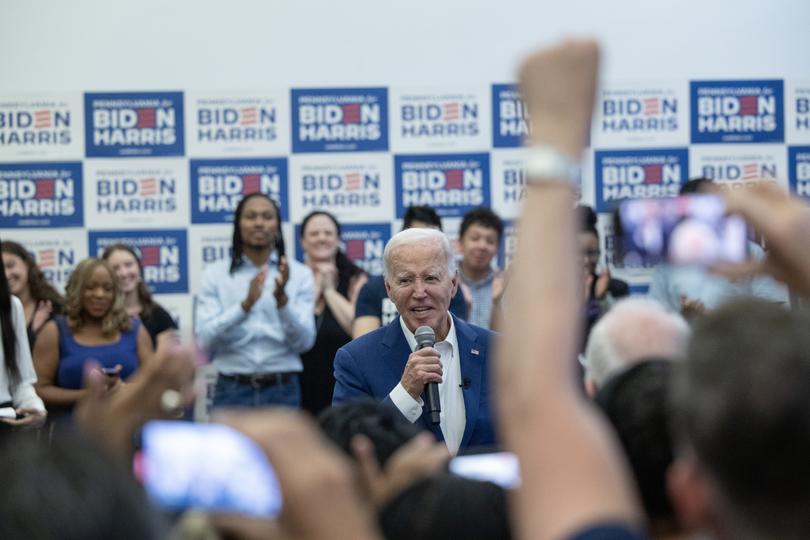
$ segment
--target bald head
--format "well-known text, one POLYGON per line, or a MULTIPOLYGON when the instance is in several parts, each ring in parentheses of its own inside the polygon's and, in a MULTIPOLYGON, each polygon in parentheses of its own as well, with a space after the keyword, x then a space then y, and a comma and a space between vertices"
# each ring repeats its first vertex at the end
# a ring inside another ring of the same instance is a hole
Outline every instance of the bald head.
POLYGON ((586 378, 600 388, 610 376, 630 365, 646 358, 657 358, 678 359, 684 356, 691 330, 681 315, 666 311, 661 305, 652 299, 640 297, 632 297, 617 302, 608 313, 601 318, 591 331, 585 353, 586 362, 586 378))

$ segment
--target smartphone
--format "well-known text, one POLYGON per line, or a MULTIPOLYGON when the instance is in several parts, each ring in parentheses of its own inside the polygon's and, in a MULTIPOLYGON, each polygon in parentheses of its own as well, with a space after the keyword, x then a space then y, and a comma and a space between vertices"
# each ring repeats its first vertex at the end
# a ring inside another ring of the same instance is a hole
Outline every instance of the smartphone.
POLYGON ((150 421, 143 427, 141 441, 141 450, 135 455, 135 476, 140 479, 150 497, 158 505, 168 510, 177 511, 194 508, 215 512, 236 512, 256 517, 271 518, 277 517, 281 510, 282 496, 277 478, 262 449, 245 435, 225 425, 194 423, 175 421, 150 421))
POLYGON ((510 452, 496 452, 492 453, 472 454, 457 456, 451 459, 449 465, 449 470, 454 474, 475 480, 490 481, 506 489, 512 489, 520 486, 520 475, 519 464, 517 456, 510 452))
POLYGON ((625 265, 647 265, 667 262, 677 265, 695 264, 704 266, 719 262, 743 262, 747 256, 747 231, 745 221, 739 216, 726 214, 725 203, 718 194, 696 194, 663 199, 638 199, 624 201, 620 206, 617 226, 620 230, 618 247, 625 265))

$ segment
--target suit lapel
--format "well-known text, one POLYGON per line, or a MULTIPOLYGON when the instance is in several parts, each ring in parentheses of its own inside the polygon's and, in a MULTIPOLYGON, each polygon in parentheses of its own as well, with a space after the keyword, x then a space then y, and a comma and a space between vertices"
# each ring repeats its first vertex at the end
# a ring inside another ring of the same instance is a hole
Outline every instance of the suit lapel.
POLYGON ((386 359, 385 363, 391 376, 398 382, 401 378, 408 358, 411 352, 410 348, 400 326, 399 317, 396 317, 386 328, 382 343, 384 349, 381 353, 380 359, 386 359))
POLYGON ((465 409, 465 428, 460 448, 466 447, 471 437, 478 414, 482 384, 484 357, 488 353, 477 344, 477 334, 465 323, 454 316, 454 321, 459 350, 460 367, 462 382, 469 381, 467 388, 462 390, 465 409))

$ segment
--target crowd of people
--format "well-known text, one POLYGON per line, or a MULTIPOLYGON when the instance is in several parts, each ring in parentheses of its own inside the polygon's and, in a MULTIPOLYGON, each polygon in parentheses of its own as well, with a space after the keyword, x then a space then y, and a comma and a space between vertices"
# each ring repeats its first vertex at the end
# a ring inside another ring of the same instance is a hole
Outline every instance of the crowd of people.
MULTIPOLYGON (((178 343, 175 321, 149 293, 136 249, 119 243, 76 265, 62 294, 46 281, 23 244, 2 241, 4 271, 0 277, 0 477, 5 481, 0 508, 0 538, 219 538, 354 539, 524 538, 625 540, 647 538, 807 538, 810 465, 810 317, 787 295, 810 297, 810 208, 770 183, 721 194, 730 212, 739 213, 767 239, 768 252, 751 243, 748 261, 705 268, 658 267, 649 297, 630 296, 628 284, 613 277, 604 262, 595 213, 586 207, 571 208, 577 191, 575 167, 586 146, 596 87, 600 51, 593 41, 570 41, 535 53, 522 63, 519 84, 532 120, 526 190, 515 259, 508 271, 494 265, 504 224, 489 208, 476 208, 463 217, 455 249, 432 208, 412 207, 384 250, 384 275, 370 276, 350 260, 340 247, 341 224, 328 211, 312 211, 300 225, 303 263, 287 257, 277 202, 262 193, 247 194, 235 209, 231 258, 206 267, 196 305, 194 331, 203 350, 178 343), (180 421, 199 392, 195 376, 202 356, 212 360, 218 374, 213 393, 213 419, 249 437, 275 471, 284 503, 275 519, 188 509, 181 513, 158 510, 131 471, 139 461, 138 434, 150 420, 180 421), (457 455, 508 450, 519 463, 519 486, 503 484, 490 467, 473 478, 449 472, 457 455)), ((688 182, 684 192, 716 190, 710 181, 688 182)))

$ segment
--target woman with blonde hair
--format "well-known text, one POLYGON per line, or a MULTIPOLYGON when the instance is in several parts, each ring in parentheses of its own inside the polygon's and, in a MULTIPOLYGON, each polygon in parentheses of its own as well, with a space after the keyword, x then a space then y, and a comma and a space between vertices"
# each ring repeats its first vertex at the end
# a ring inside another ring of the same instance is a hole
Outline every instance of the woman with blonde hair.
POLYGON ((49 408, 71 409, 84 393, 82 386, 83 375, 89 364, 98 366, 108 378, 108 388, 112 389, 135 372, 137 368, 151 357, 152 345, 148 334, 139 320, 128 315, 124 305, 124 297, 120 292, 115 274, 105 261, 95 258, 89 258, 80 262, 71 275, 66 287, 66 301, 62 314, 46 324, 41 331, 34 349, 34 361, 38 379, 37 391, 49 408))

